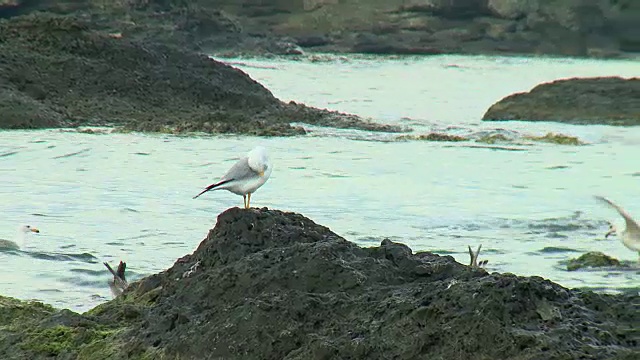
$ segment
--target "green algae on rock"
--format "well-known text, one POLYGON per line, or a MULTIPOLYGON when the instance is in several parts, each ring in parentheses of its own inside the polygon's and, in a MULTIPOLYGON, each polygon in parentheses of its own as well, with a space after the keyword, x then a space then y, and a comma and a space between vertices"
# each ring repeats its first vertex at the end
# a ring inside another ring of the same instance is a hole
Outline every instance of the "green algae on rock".
POLYGON ((83 314, 0 297, 0 358, 5 359, 121 359, 196 359, 205 354, 212 358, 239 359, 265 359, 364 358, 373 360, 395 358, 495 359, 514 358, 549 359, 586 358, 632 358, 640 349, 638 294, 611 295, 567 289, 542 278, 493 273, 457 263, 451 256, 441 256, 428 252, 413 253, 408 246, 385 239, 379 246, 362 248, 299 214, 266 209, 246 209, 232 208, 219 215, 215 226, 194 252, 177 260, 171 268, 132 283, 123 294, 83 314), (34 306, 34 311, 23 311, 27 306, 34 306))
POLYGON ((130 130, 179 133, 186 132, 227 133, 272 136, 305 134, 304 128, 290 126, 292 122, 375 131, 402 132, 400 127, 373 123, 355 116, 280 101, 268 90, 241 71, 203 55, 160 43, 114 37, 94 29, 94 24, 79 17, 53 15, 46 13, 36 13, 0 21, 0 108, 6 116, 0 117, 0 129, 118 125, 130 130))
POLYGON ((537 85, 531 91, 509 95, 491 106, 483 116, 483 121, 507 121, 511 120, 528 121, 550 121, 574 124, 599 124, 619 126, 636 126, 640 124, 640 78, 602 77, 580 78, 563 79, 537 85))
POLYGON ((502 134, 487 134, 489 135, 484 135, 474 141, 481 143, 492 144, 500 143, 511 142, 513 141, 513 140, 502 134))
POLYGON ((460 136, 441 133, 435 133, 433 132, 428 134, 414 135, 402 135, 395 138, 399 141, 416 140, 430 141, 443 142, 458 142, 467 141, 470 139, 460 136))
POLYGON ((567 271, 573 271, 584 268, 611 267, 617 267, 621 266, 620 261, 601 252, 589 252, 584 254, 577 258, 573 258, 568 261, 567 266, 567 271))
POLYGON ((577 146, 580 145, 584 145, 585 143, 581 141, 576 137, 550 132, 542 136, 534 136, 528 135, 523 138, 534 141, 550 143, 562 145, 573 145, 577 146))
POLYGON ((110 342, 120 329, 116 327, 103 325, 68 310, 57 310, 48 305, 32 301, 21 301, 16 299, 0 296, 0 359, 24 359, 67 358, 71 357, 75 359, 116 359, 115 353, 110 350, 113 346, 117 346, 118 342, 110 342))

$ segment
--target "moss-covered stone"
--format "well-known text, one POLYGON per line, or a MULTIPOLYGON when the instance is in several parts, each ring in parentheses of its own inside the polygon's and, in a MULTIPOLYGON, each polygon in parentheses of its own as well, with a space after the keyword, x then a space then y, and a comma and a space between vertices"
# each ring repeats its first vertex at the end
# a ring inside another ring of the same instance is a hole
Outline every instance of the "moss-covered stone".
POLYGON ((117 359, 121 342, 113 340, 123 331, 124 327, 100 324, 91 319, 66 310, 57 310, 50 306, 39 302, 21 300, 0 296, 0 344, 6 344, 11 346, 0 346, 0 359, 36 359, 66 356, 70 354, 76 354, 78 360, 117 359))
POLYGON ((66 351, 72 348, 76 334, 74 329, 64 326, 57 326, 52 328, 38 329, 28 333, 28 337, 20 345, 23 350, 31 350, 37 353, 41 353, 47 356, 58 356, 61 352, 66 351))
POLYGON ((589 252, 584 254, 577 258, 573 258, 568 261, 567 266, 567 271, 573 271, 584 268, 610 267, 615 266, 619 266, 621 265, 620 261, 601 252, 589 252))
POLYGON ((49 305, 34 301, 21 301, 17 299, 6 297, 0 295, 0 326, 4 329, 18 328, 38 321, 54 313, 55 309, 49 305))
POLYGON ((427 141, 446 142, 457 142, 468 141, 469 139, 465 137, 460 136, 441 133, 435 133, 433 132, 428 134, 414 135, 403 135, 396 137, 396 140, 402 141, 415 140, 427 141))
POLYGON ((523 138, 533 141, 543 142, 556 144, 563 145, 572 145, 576 146, 585 144, 579 138, 562 134, 552 133, 554 132, 550 132, 542 136, 526 136, 523 138))
POLYGON ((511 139, 506 136, 502 134, 488 134, 490 135, 486 135, 479 137, 481 138, 476 139, 476 142, 490 144, 502 143, 511 141, 511 139))

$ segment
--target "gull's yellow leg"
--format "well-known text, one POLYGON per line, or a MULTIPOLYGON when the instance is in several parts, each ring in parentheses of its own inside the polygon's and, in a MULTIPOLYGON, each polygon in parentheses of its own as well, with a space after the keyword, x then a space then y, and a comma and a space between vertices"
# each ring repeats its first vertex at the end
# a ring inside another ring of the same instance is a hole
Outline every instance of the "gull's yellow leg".
POLYGON ((246 206, 247 209, 251 208, 250 207, 250 203, 251 193, 249 193, 247 194, 248 198, 246 206))
POLYGON ((246 210, 247 206, 247 200, 246 195, 243 195, 243 201, 244 207, 246 210))

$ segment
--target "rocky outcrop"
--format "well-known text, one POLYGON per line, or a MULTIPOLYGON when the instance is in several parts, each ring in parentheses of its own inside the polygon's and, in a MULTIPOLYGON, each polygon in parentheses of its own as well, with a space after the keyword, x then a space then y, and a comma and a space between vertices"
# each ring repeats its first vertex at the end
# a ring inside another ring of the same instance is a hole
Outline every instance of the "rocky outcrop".
POLYGON ((241 71, 196 53, 160 42, 123 38, 120 33, 95 30, 92 23, 77 17, 37 13, 0 21, 0 128, 34 128, 88 125, 120 125, 129 130, 170 132, 202 131, 212 133, 235 133, 261 135, 290 135, 305 134, 304 129, 290 126, 290 122, 370 130, 399 131, 396 127, 373 124, 353 116, 311 108, 300 104, 281 102, 268 90, 241 71))
POLYGON ((640 50, 640 2, 635 0, 415 0, 247 0, 193 1, 139 0, 109 2, 90 0, 61 1, 13 0, 16 5, 5 11, 0 7, 0 17, 40 10, 80 14, 91 18, 95 26, 109 29, 128 38, 158 39, 201 51, 219 54, 299 54, 303 51, 422 54, 459 53, 478 54, 498 54, 505 53, 611 57, 640 50))
POLYGON ((573 271, 585 268, 595 268, 610 267, 608 268, 620 267, 622 266, 621 262, 617 259, 607 255, 601 252, 588 252, 583 254, 577 258, 573 258, 568 261, 566 267, 568 271, 573 271))
POLYGON ((361 248, 299 214, 263 209, 245 209, 232 208, 219 215, 216 224, 194 253, 178 259, 171 268, 133 283, 120 296, 81 315, 35 303, 26 303, 0 297, 0 359, 42 359, 54 356, 58 359, 200 359, 204 357, 231 359, 499 359, 516 358, 539 359, 632 359, 640 350, 638 294, 610 295, 567 289, 542 278, 493 273, 459 264, 451 257, 424 252, 415 254, 405 245, 384 239, 378 247, 361 248))
POLYGON ((538 85, 528 92, 512 94, 506 97, 491 106, 484 115, 482 120, 491 121, 506 121, 510 120, 533 121, 553 121, 577 124, 599 124, 629 126, 640 125, 640 78, 599 77, 595 78, 580 78, 564 79, 538 85))

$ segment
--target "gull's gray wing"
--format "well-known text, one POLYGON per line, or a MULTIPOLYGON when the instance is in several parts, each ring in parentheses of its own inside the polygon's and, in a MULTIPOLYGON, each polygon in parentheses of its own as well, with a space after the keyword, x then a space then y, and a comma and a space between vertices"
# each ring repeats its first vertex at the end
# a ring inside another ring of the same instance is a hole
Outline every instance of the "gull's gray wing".
POLYGON ((478 247, 476 252, 475 253, 469 245, 468 244, 468 249, 470 257, 470 267, 479 267, 479 265, 477 261, 482 246, 481 243, 478 247))
POLYGON ((107 262, 103 262, 103 263, 112 274, 114 277, 118 277, 118 275, 111 267, 107 262))
POLYGON ((257 177, 259 174, 251 169, 248 162, 248 157, 245 157, 238 160, 227 172, 221 179, 219 182, 209 185, 205 189, 192 198, 194 199, 207 192, 218 188, 222 185, 230 183, 234 181, 240 181, 257 177))
POLYGON ((596 199, 602 202, 616 210, 625 220, 627 231, 633 233, 640 233, 640 227, 626 211, 622 208, 606 198, 601 196, 595 196, 596 199))
POLYGON ((245 157, 238 160, 227 172, 223 177, 223 180, 227 180, 240 181, 247 179, 258 177, 258 173, 256 172, 249 166, 248 157, 245 157))

